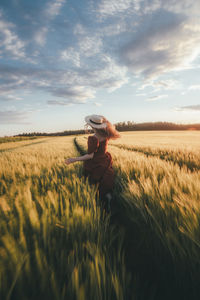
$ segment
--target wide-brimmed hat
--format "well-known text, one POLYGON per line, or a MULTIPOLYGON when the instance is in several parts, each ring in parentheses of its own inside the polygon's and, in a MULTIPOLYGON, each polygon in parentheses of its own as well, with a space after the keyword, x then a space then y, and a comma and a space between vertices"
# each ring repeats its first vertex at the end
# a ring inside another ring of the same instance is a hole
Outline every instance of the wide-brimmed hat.
POLYGON ((107 122, 106 124, 105 119, 103 116, 99 115, 90 115, 85 117, 85 122, 89 125, 95 128, 100 128, 98 129, 105 128, 107 127, 107 122))

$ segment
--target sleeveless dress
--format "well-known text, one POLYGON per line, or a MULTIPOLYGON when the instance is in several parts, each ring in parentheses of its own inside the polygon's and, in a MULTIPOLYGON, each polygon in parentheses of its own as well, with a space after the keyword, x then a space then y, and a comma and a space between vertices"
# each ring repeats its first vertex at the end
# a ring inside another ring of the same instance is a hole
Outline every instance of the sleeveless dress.
POLYGON ((106 193, 112 192, 112 191, 114 184, 114 171, 112 167, 112 159, 111 155, 107 150, 108 139, 104 139, 106 140, 100 142, 95 136, 89 136, 88 139, 88 154, 93 153, 94 153, 94 155, 92 159, 85 161, 83 166, 84 174, 85 177, 88 177, 90 183, 94 184, 99 183, 99 191, 100 197, 104 197, 106 193))

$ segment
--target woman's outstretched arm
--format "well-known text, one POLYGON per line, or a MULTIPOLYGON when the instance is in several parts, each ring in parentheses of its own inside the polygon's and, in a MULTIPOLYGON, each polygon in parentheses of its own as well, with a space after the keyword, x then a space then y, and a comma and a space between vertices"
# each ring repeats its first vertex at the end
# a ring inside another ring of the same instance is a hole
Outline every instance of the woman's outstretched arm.
POLYGON ((69 164, 79 161, 83 161, 92 159, 94 155, 94 153, 89 153, 91 154, 86 154, 82 156, 73 158, 69 158, 65 160, 65 164, 69 165, 69 164))

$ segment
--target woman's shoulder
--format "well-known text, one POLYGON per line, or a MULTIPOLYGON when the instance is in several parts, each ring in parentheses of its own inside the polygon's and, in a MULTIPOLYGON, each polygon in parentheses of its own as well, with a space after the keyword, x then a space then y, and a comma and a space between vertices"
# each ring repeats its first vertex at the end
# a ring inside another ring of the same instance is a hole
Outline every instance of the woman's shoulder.
POLYGON ((95 138, 97 138, 99 142, 103 142, 108 141, 108 138, 106 137, 98 137, 94 135, 95 138))
POLYGON ((90 144, 94 144, 98 145, 99 143, 99 141, 97 137, 93 135, 91 136, 89 136, 88 139, 88 143, 90 144))
POLYGON ((98 136, 92 135, 88 137, 88 141, 90 142, 99 143, 97 144, 101 143, 105 143, 103 142, 107 143, 108 141, 108 139, 107 138, 99 139, 96 137, 98 136))

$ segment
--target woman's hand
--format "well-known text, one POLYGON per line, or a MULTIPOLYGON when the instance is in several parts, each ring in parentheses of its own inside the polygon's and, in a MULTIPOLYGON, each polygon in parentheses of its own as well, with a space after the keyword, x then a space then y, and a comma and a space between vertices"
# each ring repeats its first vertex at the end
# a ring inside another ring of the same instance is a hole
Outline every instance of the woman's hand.
POLYGON ((65 164, 69 165, 70 164, 76 162, 76 158, 69 158, 65 160, 65 164))
POLYGON ((82 156, 73 158, 69 158, 65 160, 65 164, 69 165, 69 164, 80 161, 84 161, 92 159, 94 155, 94 153, 89 153, 91 154, 86 154, 82 156))

